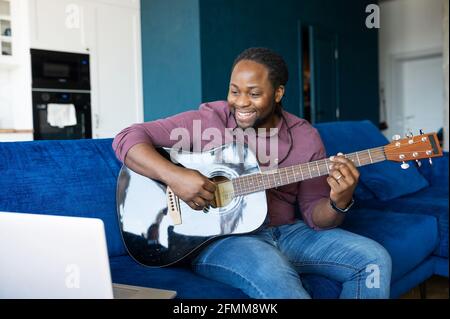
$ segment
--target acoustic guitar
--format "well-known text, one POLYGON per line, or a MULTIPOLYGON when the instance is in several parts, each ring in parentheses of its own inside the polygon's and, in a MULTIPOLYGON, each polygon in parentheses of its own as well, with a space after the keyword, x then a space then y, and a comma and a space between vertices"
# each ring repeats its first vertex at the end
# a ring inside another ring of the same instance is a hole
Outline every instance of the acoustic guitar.
MULTIPOLYGON (((231 143, 201 153, 181 152, 168 148, 159 148, 158 151, 174 163, 200 172, 216 183, 217 187, 212 205, 202 211, 194 210, 176 196, 168 186, 160 182, 141 175, 122 165, 117 184, 117 207, 119 222, 124 243, 130 255, 138 262, 146 266, 161 267, 174 264, 216 239, 225 236, 250 233, 260 228, 265 222, 267 215, 266 190, 277 187, 329 174, 329 167, 332 163, 329 158, 268 171, 261 171, 254 153, 245 144, 231 143)), ((429 158, 443 156, 436 132, 403 138, 397 135, 395 139, 386 145, 344 155, 358 167, 377 163, 386 160, 400 162, 403 169, 409 168, 408 161, 429 158)))

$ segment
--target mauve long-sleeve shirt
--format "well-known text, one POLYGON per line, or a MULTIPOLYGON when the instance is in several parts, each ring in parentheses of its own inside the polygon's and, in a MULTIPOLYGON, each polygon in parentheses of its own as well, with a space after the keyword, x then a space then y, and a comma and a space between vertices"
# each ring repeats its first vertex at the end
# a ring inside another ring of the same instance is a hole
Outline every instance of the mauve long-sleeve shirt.
MULTIPOLYGON (((147 143, 155 146, 168 147, 174 146, 179 140, 170 138, 172 130, 178 128, 182 128, 189 132, 191 143, 195 137, 194 134, 199 134, 194 122, 199 119, 202 133, 206 128, 215 128, 223 133, 227 129, 233 129, 238 127, 226 101, 217 101, 201 104, 198 110, 187 111, 167 118, 133 125, 118 133, 113 142, 113 148, 119 160, 123 162, 130 148, 139 143, 147 143)), ((312 214, 314 207, 321 198, 329 198, 330 189, 325 176, 322 176, 271 189, 266 191, 269 217, 269 225, 274 226, 293 223, 296 221, 295 212, 298 207, 305 222, 311 227, 317 229, 321 229, 312 222, 312 214)), ((317 130, 305 120, 283 110, 283 116, 277 125, 278 130, 276 138, 278 138, 278 168, 285 167, 322 159, 326 157, 325 148, 317 130)), ((212 135, 210 140, 202 138, 201 143, 202 150, 205 145, 212 147, 220 145, 211 145, 213 140, 212 135)), ((270 136, 256 137, 268 140, 270 136)))

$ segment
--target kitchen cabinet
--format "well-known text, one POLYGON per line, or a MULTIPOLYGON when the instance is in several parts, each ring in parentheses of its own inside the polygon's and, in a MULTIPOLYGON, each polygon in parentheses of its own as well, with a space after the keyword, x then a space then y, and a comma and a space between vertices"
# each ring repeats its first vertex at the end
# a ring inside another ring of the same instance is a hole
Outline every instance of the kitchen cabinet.
POLYGON ((90 54, 91 96, 91 105, 93 138, 101 138, 112 137, 122 129, 134 123, 143 121, 140 28, 140 13, 139 0, 32 0, 30 6, 30 18, 31 48, 80 53, 86 53, 90 54))
POLYGON ((31 48, 83 53, 89 52, 89 47, 87 41, 87 34, 90 30, 87 29, 85 20, 87 3, 83 1, 63 0, 32 0, 30 3, 30 32, 31 48))
POLYGON ((17 66, 16 51, 16 46, 18 19, 21 19, 18 15, 18 5, 16 0, 16 2, 8 0, 0 0, 0 68, 4 70, 17 66))
POLYGON ((0 0, 0 58, 10 56, 12 55, 12 47, 11 42, 12 44, 11 15, 11 4, 9 0, 0 0))
POLYGON ((21 140, 27 140, 32 139, 32 134, 28 133, 22 133, 25 131, 29 132, 32 128, 31 103, 31 68, 29 50, 29 41, 28 4, 27 0, 0 0, 0 107, 0 141, 8 140, 9 141, 16 139, 21 140), (18 129, 21 133, 9 133, 10 130, 17 131, 18 129), (8 133, 2 130, 8 129, 8 133))

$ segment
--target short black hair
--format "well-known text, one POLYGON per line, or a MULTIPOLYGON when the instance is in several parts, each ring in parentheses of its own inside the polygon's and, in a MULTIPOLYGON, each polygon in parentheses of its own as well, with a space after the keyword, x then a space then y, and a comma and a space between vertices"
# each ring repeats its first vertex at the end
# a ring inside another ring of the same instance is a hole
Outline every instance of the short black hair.
POLYGON ((254 47, 244 50, 235 60, 232 68, 233 70, 237 63, 243 60, 248 60, 256 62, 263 65, 268 68, 269 75, 269 79, 275 89, 281 85, 285 86, 287 82, 289 77, 288 70, 287 66, 282 56, 267 48, 259 47, 254 47))

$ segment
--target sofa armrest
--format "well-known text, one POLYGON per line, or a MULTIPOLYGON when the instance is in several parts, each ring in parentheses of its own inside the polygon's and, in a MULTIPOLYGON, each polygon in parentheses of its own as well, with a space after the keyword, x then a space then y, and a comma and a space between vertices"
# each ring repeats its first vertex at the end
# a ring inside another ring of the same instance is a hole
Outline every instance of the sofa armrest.
POLYGON ((448 189, 449 183, 448 185, 449 171, 449 152, 444 152, 442 157, 434 158, 432 159, 433 163, 432 165, 428 164, 428 160, 422 160, 422 164, 419 170, 421 174, 425 177, 431 186, 442 187, 448 189))

